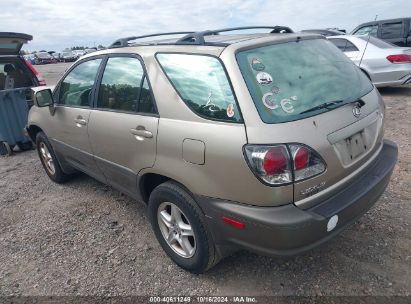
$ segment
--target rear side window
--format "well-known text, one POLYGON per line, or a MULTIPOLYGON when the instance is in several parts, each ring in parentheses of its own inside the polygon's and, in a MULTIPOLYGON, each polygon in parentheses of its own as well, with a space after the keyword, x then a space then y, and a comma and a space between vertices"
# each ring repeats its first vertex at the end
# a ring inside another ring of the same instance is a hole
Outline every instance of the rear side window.
POLYGON ((329 40, 341 50, 341 51, 346 52, 358 51, 358 48, 352 43, 346 39, 340 38, 330 38, 329 40))
POLYGON ((150 113, 154 113, 156 112, 154 104, 148 83, 147 77, 145 76, 143 80, 143 83, 141 89, 140 95, 138 108, 138 112, 150 113))
POLYGON ((349 59, 327 40, 323 39, 312 39, 271 45, 239 52, 237 56, 237 61, 252 98, 263 122, 268 123, 279 123, 297 120, 316 115, 360 98, 370 92, 374 87, 353 62, 349 59), (325 103, 333 103, 333 106, 315 108, 325 103))
POLYGON ((94 84, 99 67, 101 62, 100 58, 79 63, 72 71, 71 70, 62 82, 60 87, 59 96, 59 104, 70 106, 90 106, 90 96, 91 90, 94 84))
POLYGON ((128 112, 136 112, 155 113, 155 109, 154 104, 146 78, 143 67, 139 59, 132 57, 112 57, 109 58, 105 68, 100 86, 97 104, 98 108, 102 108, 128 112))
POLYGON ((228 80, 227 75, 220 61, 214 57, 203 55, 175 54, 157 54, 156 57, 163 70, 181 98, 187 105, 190 109, 200 116, 209 119, 237 122, 241 122, 241 116, 232 89, 228 80))
POLYGON ((394 23, 388 23, 382 24, 381 31, 381 38, 386 39, 393 38, 397 38, 402 37, 403 25, 403 23, 401 22, 398 22, 394 23))

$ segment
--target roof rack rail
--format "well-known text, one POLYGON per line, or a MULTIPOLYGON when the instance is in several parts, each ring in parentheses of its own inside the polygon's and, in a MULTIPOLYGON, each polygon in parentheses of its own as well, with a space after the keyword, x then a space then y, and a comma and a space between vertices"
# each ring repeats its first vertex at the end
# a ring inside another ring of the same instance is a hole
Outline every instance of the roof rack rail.
POLYGON ((109 47, 110 48, 116 48, 130 46, 129 41, 145 38, 161 36, 174 35, 185 35, 194 34, 194 32, 165 32, 167 33, 148 34, 150 35, 135 36, 123 38, 121 38, 112 43, 109 47))
POLYGON ((217 35, 222 32, 236 31, 240 30, 257 29, 271 29, 270 33, 293 33, 293 30, 291 28, 284 26, 248 26, 246 27, 239 27, 227 28, 216 30, 206 30, 206 31, 190 33, 178 40, 175 44, 183 44, 204 45, 205 43, 204 36, 213 35, 217 35))

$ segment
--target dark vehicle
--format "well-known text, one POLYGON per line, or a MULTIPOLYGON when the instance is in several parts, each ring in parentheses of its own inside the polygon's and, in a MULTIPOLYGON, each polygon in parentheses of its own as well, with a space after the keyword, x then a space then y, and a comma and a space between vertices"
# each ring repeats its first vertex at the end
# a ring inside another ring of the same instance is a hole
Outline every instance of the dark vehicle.
POLYGON ((73 51, 69 51, 67 52, 63 52, 61 55, 61 61, 64 62, 73 62, 77 60, 78 59, 77 55, 72 52, 73 51))
POLYGON ((47 52, 40 52, 36 54, 35 53, 36 60, 36 64, 45 64, 56 63, 57 61, 54 57, 47 52))
POLYGON ((344 35, 345 33, 346 32, 334 29, 309 29, 305 30, 302 30, 301 32, 319 34, 327 37, 330 36, 344 35))
POLYGON ((350 34, 357 35, 370 35, 378 38, 390 43, 400 46, 411 46, 411 18, 399 18, 397 19, 389 19, 385 20, 375 21, 364 23, 356 27, 350 34))
POLYGON ((20 53, 23 44, 32 39, 32 36, 27 34, 6 32, 0 32, 0 154, 10 154, 15 144, 18 145, 21 150, 25 150, 31 148, 31 144, 23 134, 22 131, 27 122, 28 108, 32 105, 31 92, 31 87, 46 85, 44 81, 29 61, 24 58, 20 53))

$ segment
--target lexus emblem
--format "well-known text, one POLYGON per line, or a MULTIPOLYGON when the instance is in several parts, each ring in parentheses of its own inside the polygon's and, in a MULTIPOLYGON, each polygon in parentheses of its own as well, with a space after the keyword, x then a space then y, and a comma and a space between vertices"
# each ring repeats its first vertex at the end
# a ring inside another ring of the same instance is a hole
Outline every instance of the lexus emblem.
POLYGON ((353 107, 352 110, 354 116, 358 118, 361 114, 361 108, 357 105, 353 107))

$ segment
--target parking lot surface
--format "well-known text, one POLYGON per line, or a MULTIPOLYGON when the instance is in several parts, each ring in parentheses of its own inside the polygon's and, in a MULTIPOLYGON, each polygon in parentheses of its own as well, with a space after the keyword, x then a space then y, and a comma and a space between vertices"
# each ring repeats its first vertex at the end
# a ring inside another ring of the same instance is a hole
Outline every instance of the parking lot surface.
MULTIPOLYGON (((411 286, 411 87, 382 89, 381 92, 386 103, 386 137, 399 145, 399 160, 388 188, 373 209, 342 233, 324 245, 299 256, 291 258, 269 258, 246 252, 240 252, 224 260, 204 275, 193 275, 177 267, 166 255, 157 242, 148 221, 144 205, 84 175, 78 177, 63 185, 53 184, 45 174, 35 151, 17 152, 12 157, 0 158, 0 296, 15 295, 245 295, 411 295, 411 286)), ((50 85, 54 85, 65 70, 70 64, 35 66, 50 85)))

